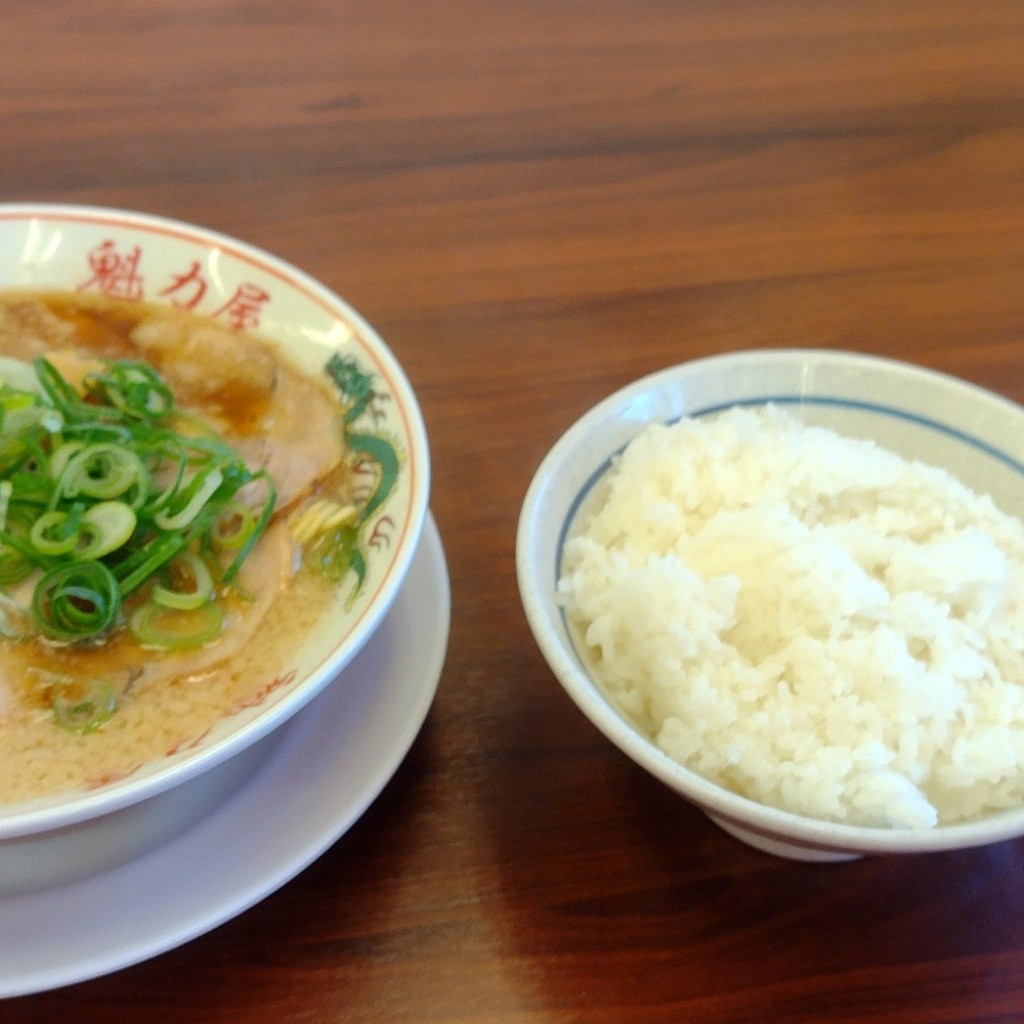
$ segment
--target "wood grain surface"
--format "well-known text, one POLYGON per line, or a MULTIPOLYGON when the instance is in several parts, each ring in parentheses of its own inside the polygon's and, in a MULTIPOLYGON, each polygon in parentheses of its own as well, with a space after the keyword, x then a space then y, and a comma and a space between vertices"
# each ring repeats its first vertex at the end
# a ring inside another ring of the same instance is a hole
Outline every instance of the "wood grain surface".
POLYGON ((636 1024, 790 1022, 991 1024, 1024 1020, 1024 843, 959 853, 814 867, 771 858, 735 842, 633 765, 578 715, 536 651, 520 608, 514 573, 514 528, 527 483, 549 445, 591 404, 641 374, 702 355, 761 346, 823 346, 887 354, 952 373, 1024 401, 1024 6, 1017 0, 836 0, 434 1, 7 0, 0 21, 0 200, 58 200, 133 208, 184 219, 244 238, 297 264, 348 298, 386 337, 420 394, 435 460, 432 506, 447 551, 453 594, 451 642, 435 705, 404 765, 363 818, 315 864, 257 906, 189 944, 113 975, 0 1003, 1 1022, 411 1022, 636 1024))

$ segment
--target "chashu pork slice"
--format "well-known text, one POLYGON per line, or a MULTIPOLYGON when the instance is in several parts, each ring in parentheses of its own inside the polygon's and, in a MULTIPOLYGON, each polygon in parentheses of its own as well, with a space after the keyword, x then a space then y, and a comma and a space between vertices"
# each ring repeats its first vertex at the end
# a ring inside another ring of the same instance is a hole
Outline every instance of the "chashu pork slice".
POLYGON ((266 470, 275 481, 279 509, 286 509, 338 466, 344 455, 340 403, 326 381, 312 379, 259 340, 210 323, 161 312, 137 325, 131 336, 141 355, 161 372, 185 408, 202 408, 202 415, 240 452, 251 470, 266 470))

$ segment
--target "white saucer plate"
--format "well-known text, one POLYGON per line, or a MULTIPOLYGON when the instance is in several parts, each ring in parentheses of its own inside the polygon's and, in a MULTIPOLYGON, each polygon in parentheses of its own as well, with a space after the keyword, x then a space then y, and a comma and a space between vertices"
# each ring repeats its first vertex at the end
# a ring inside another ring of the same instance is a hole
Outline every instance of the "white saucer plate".
POLYGON ((181 945, 232 919, 281 887, 323 853, 357 821, 395 773, 420 730, 433 701, 447 649, 450 617, 449 579, 441 539, 429 514, 409 575, 385 620, 360 654, 324 692, 273 735, 265 761, 251 781, 188 831, 129 864, 60 888, 0 898, 0 998, 53 989, 120 970, 181 945))

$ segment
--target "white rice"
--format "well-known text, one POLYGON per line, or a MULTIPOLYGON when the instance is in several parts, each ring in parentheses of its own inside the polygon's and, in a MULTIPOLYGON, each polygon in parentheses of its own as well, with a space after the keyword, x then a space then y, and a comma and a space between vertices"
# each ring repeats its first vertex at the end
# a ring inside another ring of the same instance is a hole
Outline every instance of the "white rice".
POLYGON ((609 474, 608 494, 585 530, 566 544, 561 592, 568 614, 594 655, 600 681, 621 709, 669 755, 704 777, 760 802, 815 818, 878 827, 932 827, 1024 805, 1024 525, 941 470, 901 458, 873 444, 805 425, 776 407, 734 409, 716 417, 648 427, 630 444, 609 474))

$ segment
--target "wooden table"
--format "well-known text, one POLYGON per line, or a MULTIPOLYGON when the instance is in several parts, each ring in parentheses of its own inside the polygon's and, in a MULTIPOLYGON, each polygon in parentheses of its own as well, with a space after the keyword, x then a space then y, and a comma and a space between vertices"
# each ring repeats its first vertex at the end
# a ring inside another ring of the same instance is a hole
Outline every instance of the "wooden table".
POLYGON ((887 354, 957 374, 1024 401, 1024 6, 1017 0, 936 0, 926 3, 743 0, 323 2, 8 0, 0 24, 1 199, 82 202, 149 210, 239 235, 298 264, 348 298, 385 335, 418 389, 431 434, 435 473, 432 507, 447 549, 454 601, 449 653, 431 715, 404 764, 368 813, 313 866, 257 906, 189 944, 116 974, 0 1004, 5 1024, 41 1021, 483 1022, 973 1022, 1024 1020, 1024 843, 1012 842, 970 852, 816 867, 770 858, 732 840, 614 750, 572 707, 537 652, 521 611, 514 574, 514 532, 520 503, 535 466, 559 433, 596 400, 643 373, 702 355, 760 346, 824 346, 887 354))

